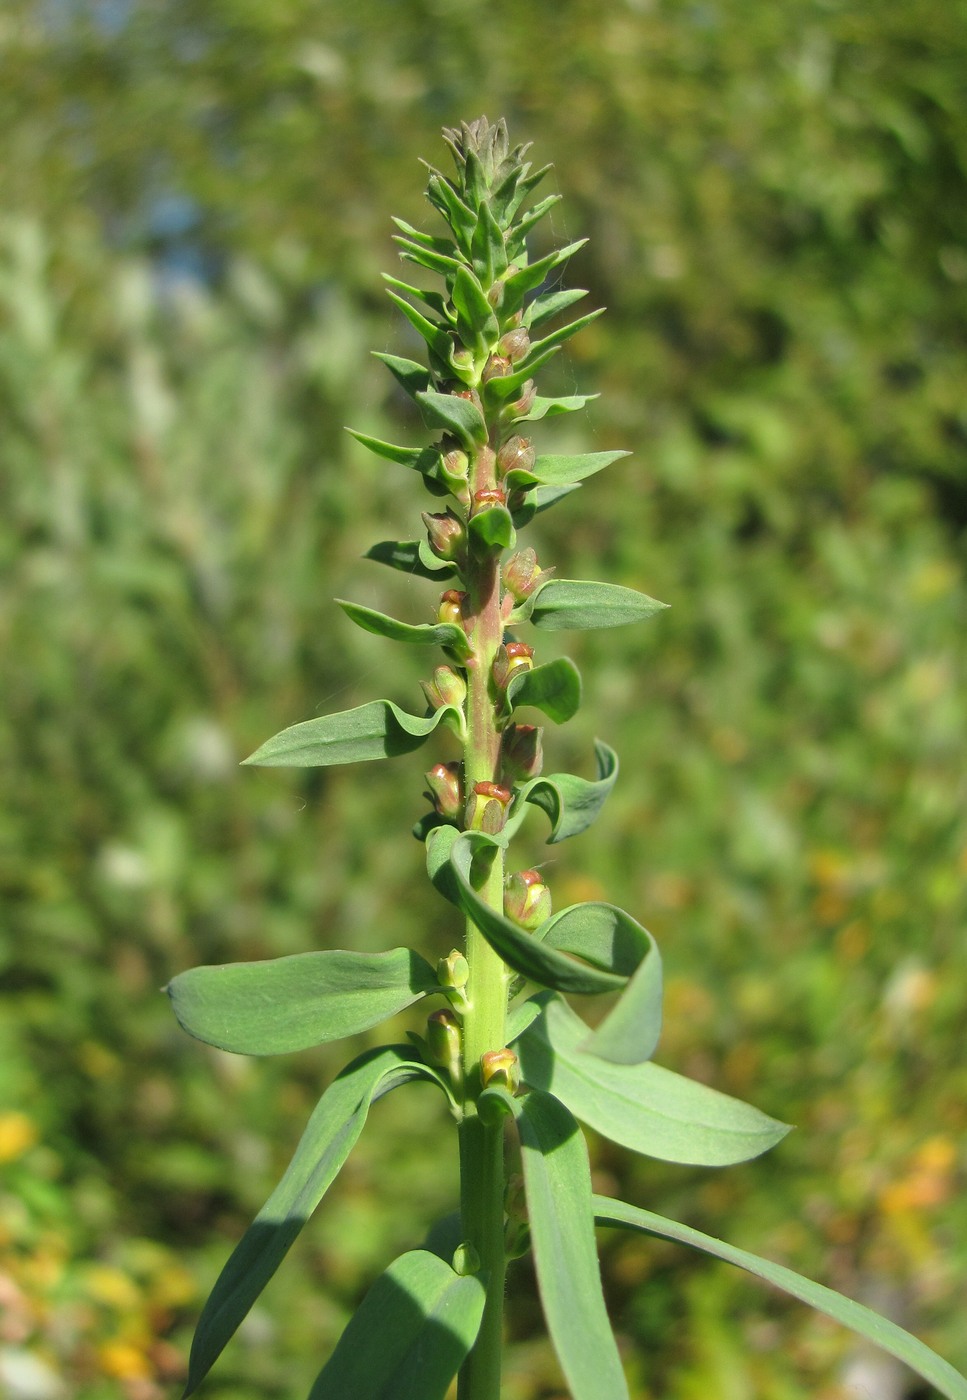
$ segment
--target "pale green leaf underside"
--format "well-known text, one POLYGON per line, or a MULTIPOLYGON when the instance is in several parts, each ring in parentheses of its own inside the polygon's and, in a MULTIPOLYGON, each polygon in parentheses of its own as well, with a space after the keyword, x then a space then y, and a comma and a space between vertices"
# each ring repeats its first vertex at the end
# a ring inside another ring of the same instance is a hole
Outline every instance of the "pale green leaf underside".
POLYGON ((951 1400, 967 1400, 967 1379, 916 1337, 864 1306, 783 1266, 726 1243, 690 1227, 619 1201, 595 1195, 592 1203, 598 1224, 618 1226, 680 1243, 703 1253, 733 1264, 760 1278, 845 1326, 900 1360, 951 1400))
POLYGON ((560 998, 547 998, 544 1012, 516 1042, 523 1079, 528 1085, 553 1093, 581 1120, 609 1139, 644 1155, 682 1164, 724 1166, 752 1159, 776 1144, 790 1130, 753 1107, 652 1063, 630 1065, 613 1063, 583 1049, 589 1028, 560 998))
POLYGON ((446 719, 458 730, 464 719, 458 707, 447 706, 424 718, 411 715, 386 699, 370 702, 350 710, 301 722, 282 731, 265 742, 243 763, 254 766, 316 767, 399 756, 419 748, 446 719))
POLYGON ((556 723, 560 724, 572 718, 580 707, 582 690, 580 673, 573 661, 564 656, 530 670, 516 673, 511 678, 507 687, 507 698, 512 708, 528 705, 539 709, 556 723))
POLYGON ((475 856, 494 846, 494 840, 481 833, 458 833, 454 827, 442 826, 430 832, 426 838, 428 871, 435 886, 471 919, 494 949, 514 971, 543 986, 575 994, 588 994, 619 990, 626 984, 627 976, 601 969, 609 950, 604 938, 596 950, 589 951, 583 942, 577 950, 582 956, 600 958, 599 966, 588 966, 573 959, 562 935, 558 948, 541 942, 541 929, 535 935, 529 934, 483 901, 472 884, 471 871, 475 856))
POLYGON ((192 1344, 185 1396, 192 1395, 251 1308, 348 1157, 363 1128, 371 1103, 401 1084, 420 1077, 435 1083, 450 1096, 441 1078, 429 1067, 413 1060, 408 1048, 391 1046, 368 1052, 349 1064, 324 1093, 310 1119, 284 1175, 226 1263, 204 1307, 192 1344))
POLYGON ((334 599, 354 623, 362 629, 391 640, 413 645, 436 645, 450 649, 462 658, 469 655, 470 648, 466 633, 462 627, 453 623, 421 624, 408 624, 364 606, 340 599, 334 599))
POLYGON ((606 452, 572 455, 549 455, 538 457, 533 468, 533 475, 541 484, 560 485, 574 483, 584 480, 630 454, 626 449, 606 452))
POLYGON ((270 960, 197 967, 178 974, 166 988, 179 1023, 193 1037, 229 1052, 251 1055, 289 1053, 365 1031, 440 988, 433 967, 415 951, 399 948, 372 954, 335 950, 313 951, 270 960))
POLYGON ((532 779, 518 789, 510 818, 505 828, 508 839, 518 830, 526 814, 526 804, 535 805, 546 813, 552 825, 548 844, 558 843, 583 832, 596 820, 616 781, 619 769, 618 757, 615 751, 600 740, 595 740, 597 778, 591 781, 572 774, 553 774, 532 779))
POLYGON ((535 1090, 524 1097, 516 1114, 520 1143, 532 1247, 542 1305, 549 1333, 574 1400, 627 1400, 628 1392, 603 1297, 593 1223, 590 1169, 584 1137, 570 1112, 553 1096, 535 1090))
POLYGON ((363 557, 407 574, 423 578, 438 584, 455 576, 457 571, 454 565, 427 555, 424 549, 425 541, 407 541, 385 540, 373 545, 363 557))
POLYGON ((478 1334, 486 1296, 485 1286, 480 1276, 461 1276, 433 1253, 416 1249, 397 1258, 373 1284, 344 1331, 330 1359, 315 1382, 308 1400, 443 1400, 478 1334))
POLYGON ((643 621, 668 606, 636 590, 608 583, 551 578, 543 584, 522 609, 522 614, 537 627, 546 630, 562 630, 608 628, 643 621))
POLYGON ((433 390, 417 393, 415 397, 430 424, 452 432, 469 448, 486 444, 488 435, 487 425, 479 410, 471 401, 452 394, 444 394, 433 390))

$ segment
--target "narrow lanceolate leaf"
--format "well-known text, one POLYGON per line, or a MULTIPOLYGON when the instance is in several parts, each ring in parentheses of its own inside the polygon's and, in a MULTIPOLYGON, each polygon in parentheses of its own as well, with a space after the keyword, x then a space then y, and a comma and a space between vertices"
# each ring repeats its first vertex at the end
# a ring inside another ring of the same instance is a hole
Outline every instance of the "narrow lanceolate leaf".
POLYGON ((430 832, 426 839, 428 873, 436 888, 474 922, 489 943, 515 972, 543 986, 575 994, 620 990, 628 980, 626 976, 575 961, 567 952, 542 943, 539 937, 526 932, 502 914, 491 908, 480 898, 470 878, 475 855, 486 859, 487 849, 497 843, 482 833, 460 833, 455 828, 441 826, 430 832))
POLYGON ((524 241, 532 228, 556 205, 560 202, 562 197, 558 194, 552 194, 540 201, 513 227, 514 249, 521 249, 525 246, 524 241))
POLYGON ((327 1089, 313 1113, 286 1172, 225 1265, 204 1308, 192 1343, 185 1397, 195 1391, 268 1282, 346 1160, 362 1130, 371 1103, 399 1085, 420 1078, 432 1081, 450 1096, 442 1079, 429 1067, 413 1060, 407 1048, 393 1046, 370 1051, 353 1061, 327 1089))
POLYGON ((967 1379, 916 1337, 865 1306, 786 1268, 677 1222, 617 1200, 595 1195, 592 1202, 598 1224, 621 1227, 682 1244, 712 1257, 734 1264, 830 1317, 900 1360, 950 1400, 967 1400, 967 1379))
POLYGON ((662 1025, 662 965, 654 937, 626 912, 605 902, 589 902, 569 907, 553 916, 534 934, 549 946, 556 947, 631 978, 628 985, 605 1020, 579 1044, 579 1049, 619 1064, 632 1065, 649 1060, 657 1047, 662 1025))
POLYGON ((375 358, 379 359, 390 371, 407 394, 415 399, 417 393, 427 390, 430 386, 431 378, 427 368, 417 362, 382 352, 373 352, 375 358))
POLYGON ((511 708, 529 705, 538 708, 556 723, 566 722, 578 711, 581 701, 581 678, 577 666, 569 658, 561 657, 538 667, 512 675, 507 687, 507 699, 511 708))
POLYGON ((525 1083, 555 1094, 582 1121, 609 1139, 644 1155, 677 1163, 710 1166, 728 1165, 752 1159, 776 1144, 790 1129, 748 1105, 652 1063, 629 1065, 612 1063, 582 1049, 589 1028, 560 998, 545 996, 545 1013, 522 1034, 516 1046, 525 1083))
POLYGON ((399 248, 401 258, 444 276, 451 275, 462 265, 458 259, 447 254, 442 254, 410 238, 394 234, 393 240, 399 248))
POLYGON ((536 805, 546 813, 551 823, 551 832, 547 843, 557 843, 584 831, 596 820, 616 781, 619 767, 617 753, 600 740, 595 740, 596 780, 590 780, 571 774, 544 775, 529 781, 518 789, 510 818, 505 828, 508 838, 518 830, 526 814, 526 804, 536 805))
POLYGON ((288 1053, 363 1032, 440 988, 435 971, 418 953, 402 947, 384 952, 368 954, 337 950, 314 951, 270 960, 191 968, 175 977, 166 989, 179 1025, 195 1038, 233 1053, 253 1055, 288 1053))
POLYGON ((627 1400, 628 1391, 604 1301, 594 1231, 590 1169, 584 1136, 567 1108, 551 1095, 535 1090, 524 1096, 516 1113, 532 1248, 540 1295, 548 1330, 573 1400, 627 1400))
POLYGON ((466 633, 462 627, 454 623, 420 624, 407 624, 379 612, 345 600, 334 599, 351 620, 362 629, 391 640, 417 645, 436 645, 450 649, 462 659, 469 655, 470 648, 466 633))
POLYGON ((536 262, 527 265, 505 280, 503 310, 506 315, 511 314, 521 306, 527 293, 541 286, 552 271, 566 261, 586 243, 587 239, 581 239, 560 249, 555 250, 536 262))
POLYGON ((471 339, 484 346, 497 338, 498 324, 493 310, 477 279, 465 265, 461 264, 455 276, 451 295, 461 323, 467 330, 471 339))
POLYGON ((613 627, 643 621, 668 606, 634 589, 606 583, 552 578, 542 585, 521 609, 521 613, 536 626, 544 630, 582 630, 613 627))
POLYGON ((541 324, 563 311, 587 295, 586 289, 573 288, 546 293, 534 299, 523 314, 523 324, 530 329, 535 329, 541 324))
POLYGON ((452 343, 445 328, 427 319, 407 301, 391 290, 387 294, 394 303, 402 312, 434 352, 445 362, 448 357, 452 343))
POLYGON ((534 516, 551 507, 567 496, 581 489, 580 482, 572 485, 560 486, 536 486, 526 491, 523 501, 511 511, 515 526, 522 528, 532 520, 534 516))
POLYGON ((426 447, 414 449, 392 445, 350 428, 346 429, 354 439, 376 455, 419 472, 424 475, 433 472, 440 466, 440 451, 434 447, 426 447))
POLYGON ((532 342, 529 353, 521 368, 535 367, 538 363, 542 363, 548 351, 561 345, 601 316, 606 308, 598 308, 551 333, 540 340, 532 342))
POLYGON ((588 403, 601 396, 597 394, 556 397, 536 397, 527 413, 520 415, 514 422, 534 421, 582 410, 588 403))
POLYGON ((423 550, 423 541, 389 541, 382 541, 371 547, 363 557, 383 564, 400 572, 438 582, 454 577, 457 571, 453 564, 438 559, 434 556, 426 557, 423 550))
POLYGON ((466 447, 471 448, 486 444, 488 436, 487 425, 478 408, 471 401, 452 394, 443 394, 433 390, 416 394, 416 400, 432 427, 440 427, 455 434, 466 447))
POLYGON ((445 1400, 448 1389, 477 1338, 486 1297, 485 1283, 480 1276, 459 1276, 450 1265, 426 1250, 414 1250, 398 1257, 374 1283, 344 1331, 333 1354, 315 1382, 308 1400, 445 1400))
POLYGON ((469 257, 472 236, 476 223, 476 216, 460 198, 451 184, 438 172, 431 170, 426 193, 428 198, 449 225, 463 253, 469 257))
POLYGON ((626 449, 607 452, 583 454, 570 456, 556 455, 548 455, 537 458, 533 468, 534 477, 542 484, 561 485, 581 481, 600 471, 616 461, 631 454, 626 449))
POLYGON ((427 306, 442 320, 453 319, 452 312, 448 310, 447 304, 442 294, 428 289, 414 287, 384 272, 381 276, 387 285, 408 296, 421 301, 427 306))
POLYGON ((243 763, 255 766, 317 767, 397 756, 418 749, 442 722, 447 721, 459 735, 464 722, 461 711, 456 706, 447 706, 424 718, 410 715, 388 700, 380 699, 350 710, 301 722, 282 731, 268 740, 243 763))

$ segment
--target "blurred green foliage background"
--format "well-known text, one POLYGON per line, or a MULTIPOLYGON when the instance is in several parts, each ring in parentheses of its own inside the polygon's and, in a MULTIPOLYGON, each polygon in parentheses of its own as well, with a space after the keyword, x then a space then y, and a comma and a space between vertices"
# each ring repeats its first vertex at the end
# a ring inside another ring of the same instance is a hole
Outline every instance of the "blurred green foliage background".
MULTIPOLYGON (((231 1244, 265 1196, 347 1047, 259 1063, 208 1052, 179 1033, 158 988, 185 966, 328 946, 450 948, 454 921, 424 883, 421 849, 408 834, 431 753, 359 770, 240 772, 238 760, 281 726, 384 693, 413 707, 427 663, 356 631, 329 600, 334 592, 424 620, 434 591, 359 561, 374 539, 415 533, 419 482, 357 450, 342 425, 420 442, 418 426, 368 350, 410 346, 380 289, 379 271, 395 269, 389 214, 432 228, 418 156, 443 164, 441 125, 503 113, 566 198, 545 238, 591 237, 567 275, 610 311, 543 374, 543 391, 601 391, 583 422, 540 435, 539 445, 636 451, 537 524, 542 563, 639 587, 673 605, 647 628, 566 638, 586 677, 586 710, 547 746, 554 766, 587 771, 595 732, 620 750, 624 774, 600 824, 547 867, 557 905, 600 894, 632 910, 660 938, 670 987, 662 1062, 751 1100, 800 1129, 767 1159, 721 1173, 665 1168, 592 1144, 598 1184, 800 1268, 893 1314, 967 1369, 964 1018, 967 839, 965 533, 967 522, 967 8, 962 1, 510 0, 274 0, 6 0, 0 20, 3 213, 0 217, 0 645, 4 695, 0 718, 0 1392, 17 1400, 156 1400, 177 1390, 193 1319, 231 1244)), ((370 1278, 454 1201, 453 1148, 431 1096, 408 1092, 378 1107, 359 1151, 205 1390, 228 1400, 301 1397, 370 1278)), ((606 1284, 637 1399, 845 1400, 860 1373, 880 1400, 918 1394, 889 1370, 874 1376, 845 1333, 671 1246, 604 1241, 606 1284)), ((511 1278, 507 1400, 563 1397, 525 1264, 511 1278)))

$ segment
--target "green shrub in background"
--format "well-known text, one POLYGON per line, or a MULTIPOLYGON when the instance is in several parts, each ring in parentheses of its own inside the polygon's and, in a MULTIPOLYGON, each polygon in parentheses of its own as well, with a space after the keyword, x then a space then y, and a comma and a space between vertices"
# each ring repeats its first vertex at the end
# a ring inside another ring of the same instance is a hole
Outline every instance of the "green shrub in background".
MULTIPOLYGON (((222 5, 199 31, 176 6, 134 7, 125 28, 37 29, 11 4, 4 22, 5 218, 0 319, 3 839, 2 1269, 20 1291, 11 1350, 41 1358, 85 1400, 162 1386, 200 1291, 283 1163, 266 1144, 294 1138, 330 1062, 302 1060, 290 1077, 192 1074, 157 993, 172 966, 371 937, 375 922, 420 879, 419 850, 391 849, 375 883, 352 861, 360 832, 400 827, 395 776, 295 781, 289 798, 257 775, 240 787, 234 763, 281 720, 368 699, 378 648, 330 619, 328 593, 348 591, 390 611, 408 603, 352 561, 416 500, 364 460, 371 515, 350 512, 343 421, 365 421, 394 438, 405 408, 386 393, 365 346, 407 351, 371 298, 377 266, 392 267, 384 209, 426 224, 411 172, 439 124, 471 106, 504 106, 516 129, 553 149, 569 196, 568 234, 593 235, 572 276, 609 308, 607 342, 590 329, 579 344, 581 387, 602 389, 609 410, 557 439, 561 451, 636 446, 621 483, 590 483, 565 529, 547 516, 544 549, 576 577, 592 569, 674 600, 653 666, 649 635, 616 650, 585 638, 575 658, 595 675, 594 718, 636 777, 614 795, 608 829, 572 855, 560 901, 606 896, 648 914, 665 952, 673 1030, 665 1059, 804 1127, 755 1172, 682 1184, 597 1149, 598 1185, 710 1227, 728 1211, 735 1239, 897 1312, 962 1368, 964 1073, 956 1067, 964 957, 963 606, 964 149, 957 97, 966 30, 955 6, 880 4, 861 13, 802 3, 753 16, 737 6, 557 7, 495 5, 405 9, 386 38, 373 37, 375 7, 222 5), (195 198, 215 279, 201 288, 170 276, 179 240, 144 230, 147 178, 195 198), (165 1247, 189 1222, 198 1252, 176 1261, 165 1247)), ((726 1368, 740 1395, 820 1395, 846 1360, 839 1336, 659 1253, 609 1245, 605 1281, 626 1339, 655 1359, 640 1393, 708 1394, 726 1368), (752 1347, 738 1363, 724 1321, 739 1315, 752 1347), (669 1314, 679 1340, 655 1352, 669 1314)), ((421 1125, 397 1124, 393 1202, 368 1189, 379 1161, 362 1161, 335 1206, 357 1224, 352 1254, 315 1231, 300 1257, 313 1287, 280 1278, 254 1327, 281 1329, 271 1349, 254 1342, 224 1393, 288 1395, 294 1374, 257 1368, 333 1339, 379 1257, 420 1237, 421 1125)), ((554 1377, 522 1287, 507 1396, 553 1393, 554 1377)), ((592 736, 578 716, 553 765, 579 764, 592 736)))

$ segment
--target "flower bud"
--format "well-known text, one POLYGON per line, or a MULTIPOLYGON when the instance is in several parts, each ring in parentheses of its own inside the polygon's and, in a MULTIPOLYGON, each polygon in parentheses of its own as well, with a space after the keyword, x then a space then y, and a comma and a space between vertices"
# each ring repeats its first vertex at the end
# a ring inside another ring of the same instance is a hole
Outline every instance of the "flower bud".
POLYGON ((462 1242, 455 1251, 452 1260, 452 1267, 455 1273, 462 1277, 479 1273, 481 1266, 481 1260, 478 1252, 470 1242, 462 1242))
POLYGON ((535 551, 529 546, 509 557, 504 563, 502 569, 502 578, 505 586, 517 602, 521 603, 534 592, 537 586, 548 578, 554 570, 540 570, 535 551))
POLYGON ((533 406, 536 395, 536 386, 534 380, 527 380, 523 386, 520 397, 510 405, 507 415, 510 419, 520 418, 527 414, 533 406))
POLYGON ((448 1009, 441 1009, 431 1013, 427 1020, 425 1040, 426 1048, 426 1058, 430 1064, 446 1070, 454 1084, 459 1083, 461 1076, 461 1034, 458 1020, 453 1011, 448 1009))
POLYGON ((459 562, 465 553, 466 539, 466 529, 463 522, 450 510, 436 514, 424 512, 422 518, 427 529, 428 541, 432 552, 440 559, 451 562, 459 562))
POLYGON ((439 983, 443 987, 460 990, 466 987, 469 979, 469 964, 465 956, 459 950, 453 949, 447 957, 439 959, 436 970, 439 983))
POLYGON ((514 435, 503 444, 497 454, 497 465, 498 471, 502 477, 512 470, 520 470, 531 471, 535 463, 536 453, 530 439, 514 435))
POLYGON ((503 377, 510 373, 512 368, 511 360, 505 356, 497 354, 489 356, 481 376, 482 383, 486 383, 493 379, 503 377))
POLYGON ((455 370, 467 370, 472 371, 474 367, 473 355, 471 351, 458 342, 456 342, 450 356, 450 362, 455 370))
POLYGON ((489 488, 483 488, 473 493, 473 501, 471 509, 471 515, 478 514, 482 511, 496 505, 506 505, 506 493, 502 487, 496 486, 489 488))
POLYGON ((468 387, 460 387, 452 391, 452 396, 461 398, 471 402, 483 415, 483 409, 480 397, 476 390, 468 387))
POLYGON ((522 327, 518 327, 507 332, 500 340, 497 347, 497 353, 508 358, 511 362, 515 364, 526 356, 530 348, 531 343, 527 330, 522 327))
POLYGON ((428 795, 436 810, 440 815, 452 819, 458 819, 464 807, 462 764, 458 762, 442 763, 435 764, 424 776, 428 786, 428 795))
POLYGON ((507 786, 539 776, 543 768, 542 729, 532 725, 511 724, 504 730, 501 741, 501 775, 507 786))
POLYGON ((512 1094, 516 1093, 520 1085, 520 1074, 518 1057, 509 1047, 498 1050, 485 1052, 481 1057, 480 1064, 481 1087, 502 1087, 512 1094))
POLYGON ((468 830, 477 830, 494 836, 503 829, 512 796, 511 790, 492 782, 477 782, 468 800, 465 815, 465 825, 468 830))
POLYGON ((443 451, 440 469, 441 477, 447 485, 452 487, 451 483, 458 483, 467 479, 469 470, 469 458, 465 452, 457 448, 453 448, 443 451))
POLYGON ((442 592, 437 619, 438 623, 452 623, 463 626, 463 616, 462 607, 467 595, 457 590, 450 589, 442 592))
POLYGON ((467 685, 463 676, 451 666, 442 665, 435 668, 431 681, 421 681, 421 686, 429 704, 435 711, 449 705, 463 706, 467 695, 467 685))
POLYGON ((514 641, 500 647, 494 660, 492 672, 495 685, 501 690, 505 689, 512 675, 524 670, 533 669, 533 649, 525 643, 514 641))
POLYGON ((527 931, 534 931, 550 917, 552 910, 551 894, 538 871, 531 869, 518 872, 505 880, 504 897, 504 911, 507 917, 527 931))

